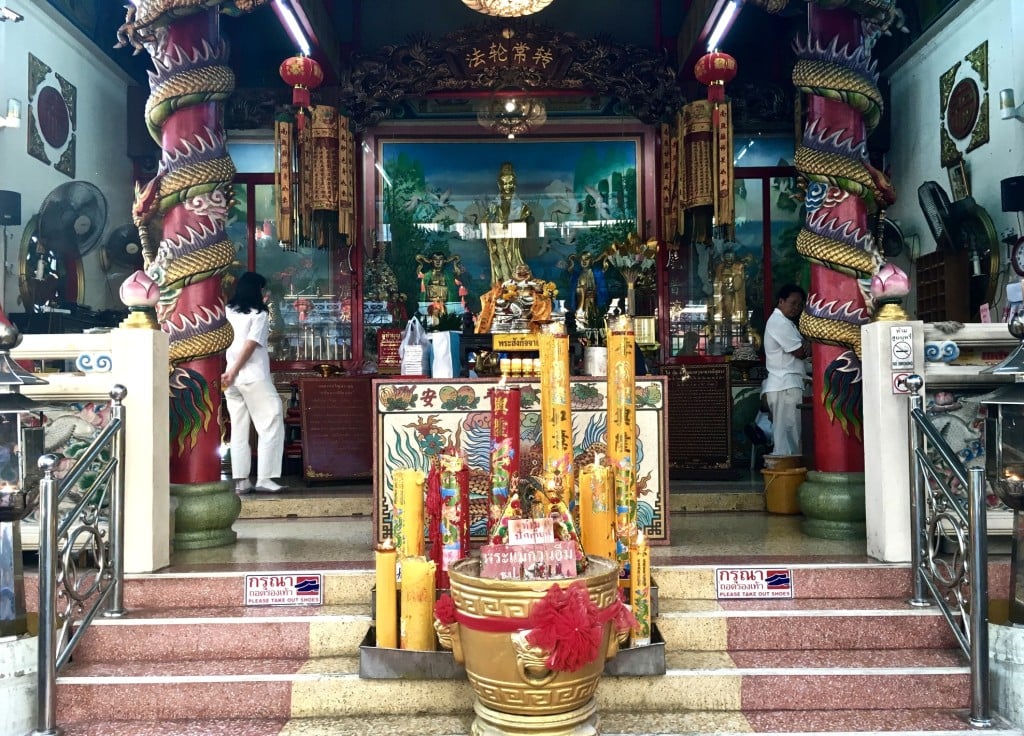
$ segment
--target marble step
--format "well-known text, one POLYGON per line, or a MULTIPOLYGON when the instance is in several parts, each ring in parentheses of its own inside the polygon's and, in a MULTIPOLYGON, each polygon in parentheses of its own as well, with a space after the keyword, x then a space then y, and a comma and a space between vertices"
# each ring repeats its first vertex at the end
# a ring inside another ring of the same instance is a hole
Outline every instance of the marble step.
POLYGON ((787 650, 846 649, 956 648, 956 639, 938 608, 913 608, 900 599, 849 598, 797 599, 784 601, 716 601, 661 598, 657 625, 671 651, 787 650))
POLYGON ((355 655, 372 621, 367 604, 305 606, 144 609, 120 619, 95 619, 74 652, 75 662, 156 662, 182 660, 289 658, 301 660, 310 658, 355 655))
MULTIPOLYGON (((139 609, 120 619, 96 618, 75 651, 77 662, 208 660, 216 658, 298 658, 354 655, 372 622, 368 604, 343 604, 318 607, 281 606, 248 608, 237 606, 193 608, 139 609)), ((957 642, 937 609, 912 608, 899 599, 798 599, 790 601, 712 601, 671 599, 661 601, 658 624, 668 652, 756 650, 875 649, 955 649, 957 642)))
MULTIPOLYGON (((201 661, 71 663, 58 678, 58 721, 63 722, 89 720, 101 712, 108 720, 223 719, 314 717, 334 718, 384 715, 469 714, 472 706, 472 691, 467 680, 360 680, 357 657, 325 657, 314 659, 226 659, 201 661)), ((668 653, 666 675, 658 677, 603 677, 596 693, 601 712, 655 713, 697 711, 744 713, 759 711, 848 709, 852 710, 913 709, 928 703, 967 709, 970 671, 954 653, 928 650, 869 651, 668 653)))
MULTIPOLYGON (((884 732, 891 736, 918 734, 930 736, 961 736, 970 729, 962 711, 926 709, 906 710, 867 710, 847 711, 830 709, 818 711, 764 711, 747 714, 727 712, 689 712, 665 714, 639 714, 599 712, 601 733, 605 736, 692 736, 770 733, 780 736, 804 736, 808 734, 863 734, 884 732)), ((468 736, 473 718, 470 714, 440 715, 427 715, 320 718, 289 718, 138 721, 86 721, 61 723, 65 736, 254 736, 414 736, 468 736)), ((1021 730, 999 724, 985 731, 986 736, 1022 736, 1021 730)))
MULTIPOLYGON (((218 607, 243 605, 245 598, 245 576, 247 572, 270 575, 275 573, 318 572, 323 574, 323 598, 325 605, 337 605, 369 603, 374 582, 372 560, 342 563, 295 563, 242 571, 189 571, 126 576, 125 582, 125 606, 130 611, 163 608, 207 606, 218 607)), ((909 564, 858 563, 784 564, 777 565, 791 571, 794 599, 888 598, 908 601, 912 593, 912 580, 909 564)), ((659 600, 682 599, 716 601, 716 571, 722 568, 741 567, 745 565, 731 560, 720 564, 694 564, 683 560, 659 559, 657 547, 653 552, 652 576, 659 590, 659 600)), ((991 565, 989 570, 990 594, 991 598, 1004 598, 1008 596, 1009 561, 999 561, 991 565)), ((28 573, 25 577, 28 610, 36 610, 38 599, 37 576, 28 573)))
MULTIPOLYGON (((277 574, 289 575, 301 572, 318 572, 322 574, 322 596, 324 605, 345 605, 362 604, 369 606, 375 576, 370 562, 353 563, 329 563, 278 565, 264 569, 252 569, 244 571, 201 571, 126 575, 124 585, 124 605, 129 614, 154 609, 244 606, 246 574, 272 575, 277 574)), ((31 611, 38 611, 38 575, 25 574, 26 607, 31 611)))

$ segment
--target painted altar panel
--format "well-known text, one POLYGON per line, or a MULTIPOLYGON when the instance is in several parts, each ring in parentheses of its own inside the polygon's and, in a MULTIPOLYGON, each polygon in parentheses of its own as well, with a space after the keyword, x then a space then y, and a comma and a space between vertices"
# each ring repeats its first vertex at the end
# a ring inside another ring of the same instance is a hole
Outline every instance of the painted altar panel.
MULTIPOLYGON (((464 449, 470 469, 471 534, 474 541, 484 540, 489 476, 490 422, 490 390, 497 382, 484 379, 420 380, 409 378, 374 380, 374 526, 376 542, 391 535, 392 478, 395 468, 410 467, 428 471, 430 458, 452 445, 464 449)), ((636 381, 638 480, 638 525, 646 527, 653 544, 669 542, 666 452, 666 378, 646 376, 636 381)), ((571 380, 573 436, 576 468, 592 463, 595 453, 605 453, 607 383, 604 379, 592 380, 582 377, 571 380)), ((528 380, 521 382, 521 467, 523 475, 541 473, 542 457, 539 420, 540 382, 528 380)))

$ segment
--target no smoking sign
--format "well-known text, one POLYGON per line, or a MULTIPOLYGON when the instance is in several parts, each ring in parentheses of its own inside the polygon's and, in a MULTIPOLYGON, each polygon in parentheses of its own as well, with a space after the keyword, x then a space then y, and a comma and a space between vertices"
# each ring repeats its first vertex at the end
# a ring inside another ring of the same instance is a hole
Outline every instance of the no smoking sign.
POLYGON ((892 371, 909 371, 913 369, 913 336, 912 329, 908 324, 890 327, 890 362, 892 371))

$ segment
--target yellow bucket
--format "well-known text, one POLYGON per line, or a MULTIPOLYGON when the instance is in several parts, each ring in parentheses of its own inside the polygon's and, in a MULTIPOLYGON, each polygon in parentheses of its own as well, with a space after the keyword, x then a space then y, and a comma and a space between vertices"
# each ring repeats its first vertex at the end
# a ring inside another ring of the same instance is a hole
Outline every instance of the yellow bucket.
POLYGON ((803 457, 800 455, 782 455, 768 454, 763 457, 765 468, 773 470, 797 469, 803 467, 803 457))
POLYGON ((765 485, 766 507, 768 512, 780 514, 797 514, 801 512, 797 494, 799 487, 806 480, 807 468, 773 469, 766 468, 761 471, 764 477, 765 485))

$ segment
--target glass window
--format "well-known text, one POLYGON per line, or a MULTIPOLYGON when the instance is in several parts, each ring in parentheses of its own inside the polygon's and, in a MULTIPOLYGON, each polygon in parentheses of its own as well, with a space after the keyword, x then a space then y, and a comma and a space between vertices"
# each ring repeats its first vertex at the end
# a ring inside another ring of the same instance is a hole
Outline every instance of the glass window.
POLYGON ((266 142, 231 142, 227 144, 228 152, 232 159, 238 173, 262 173, 273 172, 275 164, 274 145, 272 141, 266 142))
MULTIPOLYGON (((807 287, 810 266, 795 250, 796 236, 801 226, 803 212, 792 169, 774 166, 768 169, 735 169, 735 231, 733 240, 709 239, 700 233, 710 232, 709 215, 698 210, 686 214, 686 241, 669 254, 667 263, 670 340, 669 353, 672 357, 731 354, 741 343, 760 343, 767 316, 774 306, 772 293, 782 283, 795 282, 807 287)), ((773 155, 783 149, 776 145, 773 155)))
POLYGON ((249 181, 243 175, 235 186, 235 200, 230 213, 227 231, 237 250, 236 272, 252 269, 264 275, 268 282, 268 301, 271 311, 271 328, 269 349, 272 361, 295 361, 328 362, 347 360, 352 357, 352 277, 348 250, 339 236, 322 238, 323 247, 283 248, 279 241, 276 225, 274 184, 249 181))

